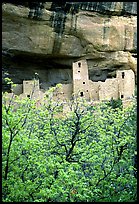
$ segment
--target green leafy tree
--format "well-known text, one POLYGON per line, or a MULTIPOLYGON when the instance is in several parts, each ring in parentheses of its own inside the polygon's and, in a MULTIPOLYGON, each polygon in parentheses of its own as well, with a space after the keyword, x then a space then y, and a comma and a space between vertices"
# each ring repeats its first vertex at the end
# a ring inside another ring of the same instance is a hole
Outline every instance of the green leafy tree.
POLYGON ((37 100, 26 98, 21 100, 20 97, 13 95, 8 100, 8 94, 3 93, 2 120, 2 143, 2 171, 3 175, 2 184, 3 202, 79 202, 83 201, 88 202, 96 202, 100 201, 111 202, 121 202, 136 201, 137 197, 137 186, 135 158, 136 150, 136 104, 130 107, 125 109, 117 107, 112 108, 108 103, 101 103, 97 105, 90 106, 86 101, 78 99, 66 103, 70 110, 66 112, 60 111, 65 104, 62 102, 53 100, 53 95, 54 87, 47 92, 44 102, 41 102, 41 106, 37 106, 37 100))

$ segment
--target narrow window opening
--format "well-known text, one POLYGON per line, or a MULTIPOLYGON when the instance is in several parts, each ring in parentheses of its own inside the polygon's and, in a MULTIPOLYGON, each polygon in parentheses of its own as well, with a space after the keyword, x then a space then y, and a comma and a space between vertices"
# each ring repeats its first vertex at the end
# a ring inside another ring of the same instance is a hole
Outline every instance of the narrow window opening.
POLYGON ((137 58, 137 54, 135 53, 131 55, 135 58, 137 58))
POLYGON ((88 90, 85 91, 88 92, 88 90))
POLYGON ((82 83, 85 84, 85 82, 82 83))
POLYGON ((80 96, 83 97, 83 92, 80 92, 80 96))
POLYGON ((124 95, 121 95, 121 98, 124 98, 124 95))
POLYGON ((79 61, 78 66, 81 67, 81 63, 79 61))
POLYGON ((125 76, 125 73, 123 71, 122 73, 122 78, 126 77, 125 76))
POLYGON ((27 95, 28 98, 30 98, 30 95, 27 95))
POLYGON ((80 71, 77 72, 80 73, 80 71))

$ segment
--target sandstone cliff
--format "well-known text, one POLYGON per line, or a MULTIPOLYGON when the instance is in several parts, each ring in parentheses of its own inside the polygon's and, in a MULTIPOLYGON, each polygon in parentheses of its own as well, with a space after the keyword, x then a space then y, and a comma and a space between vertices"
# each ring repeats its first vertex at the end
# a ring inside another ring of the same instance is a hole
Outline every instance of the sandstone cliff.
POLYGON ((83 59, 87 59, 89 70, 89 76, 92 81, 104 80, 108 77, 112 77, 117 69, 132 69, 136 75, 137 69, 137 57, 136 53, 137 49, 137 7, 136 2, 98 2, 72 3, 70 11, 59 10, 54 3, 48 2, 43 10, 42 21, 37 21, 28 19, 29 7, 22 5, 18 5, 7 3, 3 3, 2 8, 2 30, 3 72, 3 77, 10 76, 15 83, 21 83, 25 79, 29 80, 33 78, 35 72, 38 72, 40 78, 41 86, 44 90, 48 86, 52 86, 58 83, 70 83, 72 79, 72 75, 71 68, 74 61, 83 59), (74 12, 74 7, 78 8, 78 12, 74 12))

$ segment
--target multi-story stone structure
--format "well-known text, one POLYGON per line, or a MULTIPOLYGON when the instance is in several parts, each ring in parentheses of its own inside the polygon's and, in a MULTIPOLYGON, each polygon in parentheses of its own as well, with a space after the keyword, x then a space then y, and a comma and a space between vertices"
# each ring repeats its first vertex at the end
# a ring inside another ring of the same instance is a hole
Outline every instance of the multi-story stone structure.
MULTIPOLYGON (((74 62, 72 68, 73 79, 72 83, 68 84, 62 84, 61 87, 56 89, 53 95, 54 99, 69 100, 72 98, 76 97, 80 97, 84 98, 89 101, 101 101, 110 100, 111 98, 116 99, 121 98, 119 99, 126 100, 132 98, 133 95, 134 97, 135 85, 135 79, 134 72, 131 70, 117 70, 116 73, 116 77, 114 78, 108 78, 104 81, 93 81, 89 79, 87 60, 81 60, 80 61, 74 62)), ((23 81, 23 84, 17 85, 14 89, 13 87, 13 92, 18 95, 21 95, 21 97, 30 97, 42 99, 45 95, 45 91, 41 90, 39 84, 39 80, 29 80, 27 81, 23 81)))
POLYGON ((80 95, 78 96, 83 97, 89 100, 110 100, 111 98, 116 99, 120 98, 125 100, 133 97, 135 89, 135 79, 134 72, 131 70, 120 70, 116 71, 116 78, 105 79, 107 80, 103 81, 105 82, 101 81, 96 82, 89 80, 87 62, 82 60, 77 62, 73 63, 73 93, 76 95, 80 95))
POLYGON ((74 62, 72 67, 73 73, 73 81, 72 85, 70 84, 66 85, 62 85, 63 92, 63 96, 68 96, 68 98, 70 98, 72 93, 75 97, 76 96, 82 97, 90 101, 95 101, 110 100, 111 98, 116 99, 120 98, 123 100, 130 99, 134 95, 135 87, 135 79, 134 72, 131 70, 120 70, 116 71, 116 77, 114 78, 109 78, 104 81, 105 82, 101 81, 95 82, 91 80, 89 80, 88 68, 86 60, 79 60, 81 61, 74 62))

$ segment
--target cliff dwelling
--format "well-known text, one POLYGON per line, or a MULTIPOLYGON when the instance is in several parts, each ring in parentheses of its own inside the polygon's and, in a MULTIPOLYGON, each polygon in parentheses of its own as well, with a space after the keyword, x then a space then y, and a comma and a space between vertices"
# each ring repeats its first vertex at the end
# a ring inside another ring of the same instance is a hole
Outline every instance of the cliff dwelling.
MULTIPOLYGON (((77 96, 85 99, 89 101, 101 101, 110 100, 111 98, 116 99, 121 98, 119 99, 125 100, 130 99, 134 96, 135 86, 135 78, 134 73, 131 69, 129 70, 117 70, 115 71, 116 75, 113 77, 104 79, 103 73, 101 79, 101 73, 100 75, 96 74, 96 79, 94 76, 94 81, 89 79, 87 60, 80 60, 72 63, 72 77, 70 72, 66 70, 70 77, 68 77, 67 78, 67 83, 62 83, 60 88, 57 88, 54 93, 54 99, 60 99, 63 101, 68 99, 69 100, 73 98, 71 97, 77 97, 77 96), (71 82, 69 84, 68 82, 69 78, 70 78, 71 82), (100 79, 97 78, 100 77, 100 79)), ((50 78, 45 80, 43 88, 40 85, 39 77, 38 74, 35 80, 23 80, 23 84, 16 84, 16 87, 13 87, 13 92, 15 95, 19 95, 22 97, 31 97, 41 99, 45 96, 45 91, 50 87, 52 87, 52 84, 50 84, 50 78)), ((53 86, 54 86, 58 83, 54 83, 53 86)), ((46 73, 50 74, 49 72, 46 73)), ((58 69, 57 72, 58 74, 58 69)))
POLYGON ((104 101, 112 98, 117 99, 127 100, 134 96, 135 84, 137 73, 137 27, 136 14, 137 16, 136 2, 90 2, 82 3, 57 1, 59 3, 51 2, 46 2, 43 9, 41 20, 34 20, 28 17, 30 10, 27 2, 25 3, 18 1, 12 4, 8 3, 10 1, 3 1, 2 9, 3 13, 2 26, 3 33, 2 38, 2 77, 3 91, 11 93, 11 87, 5 83, 5 78, 8 77, 18 86, 12 88, 13 92, 21 97, 36 98, 42 99, 49 88, 61 83, 61 88, 55 90, 54 97, 62 100, 71 99, 77 96, 85 99, 89 101, 104 101))

